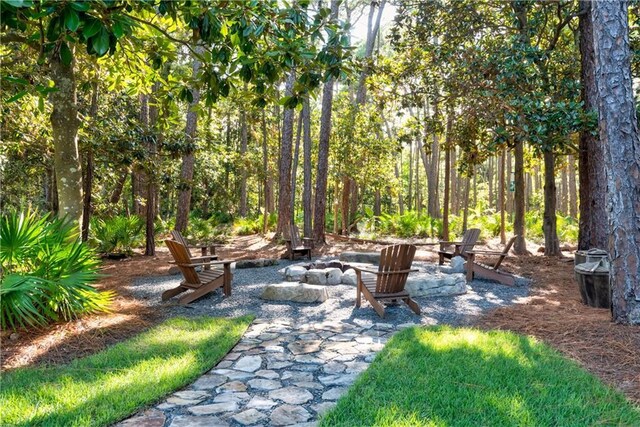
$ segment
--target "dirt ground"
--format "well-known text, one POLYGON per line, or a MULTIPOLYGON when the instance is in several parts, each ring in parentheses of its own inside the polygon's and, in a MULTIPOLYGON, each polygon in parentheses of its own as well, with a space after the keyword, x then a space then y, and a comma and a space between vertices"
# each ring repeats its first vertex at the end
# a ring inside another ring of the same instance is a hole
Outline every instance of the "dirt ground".
MULTIPOLYGON (((494 310, 479 320, 478 327, 506 329, 533 336, 546 342, 627 395, 632 400, 640 404, 640 327, 613 324, 608 310, 591 308, 582 304, 573 275, 573 258, 569 257, 549 259, 538 255, 527 257, 510 257, 503 263, 505 269, 533 279, 531 294, 526 303, 494 310)), ((102 273, 106 275, 99 283, 98 288, 114 290, 117 294, 111 313, 86 316, 73 322, 56 324, 35 330, 4 331, 0 333, 0 353, 2 370, 37 364, 56 364, 94 353, 108 346, 137 334, 162 320, 162 315, 143 306, 122 287, 136 277, 167 274, 171 257, 165 247, 160 247, 155 257, 147 257, 137 254, 131 258, 119 261, 105 261, 102 273)), ((284 254, 285 248, 259 236, 238 237, 217 252, 224 258, 279 258, 284 254)), ((329 238, 329 244, 314 251, 314 255, 337 255, 346 250, 363 251, 378 251, 383 245, 366 242, 329 238)), ((435 245, 420 245, 415 258, 422 260, 436 260, 435 245)), ((494 250, 500 245, 491 241, 486 247, 494 250)))

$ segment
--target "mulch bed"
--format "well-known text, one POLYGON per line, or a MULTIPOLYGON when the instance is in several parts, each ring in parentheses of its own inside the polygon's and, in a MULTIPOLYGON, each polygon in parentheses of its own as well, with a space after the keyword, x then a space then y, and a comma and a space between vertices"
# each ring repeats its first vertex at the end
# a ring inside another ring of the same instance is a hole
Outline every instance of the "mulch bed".
MULTIPOLYGON (((627 395, 631 400, 640 403, 640 327, 613 324, 608 310, 590 308, 582 305, 573 276, 573 264, 571 259, 551 259, 537 256, 506 259, 504 268, 533 279, 531 295, 524 304, 497 309, 480 319, 478 327, 506 329, 534 336, 548 343, 627 395)), ((72 322, 55 324, 37 330, 3 331, 0 336, 2 343, 0 353, 3 370, 43 363, 52 364, 63 363, 101 350, 108 346, 137 334, 163 320, 162 314, 143 306, 125 291, 122 285, 130 283, 135 277, 168 274, 170 256, 165 248, 160 248, 156 257, 145 257, 138 254, 129 259, 119 261, 111 260, 105 261, 103 271, 107 276, 100 281, 99 288, 115 290, 118 294, 111 313, 87 316, 72 322)), ((254 235, 235 239, 232 246, 228 245, 218 252, 225 258, 281 258, 285 248, 254 235)), ((336 241, 319 249, 321 254, 336 255, 345 250, 380 250, 380 245, 368 242, 336 241)), ((419 249, 417 258, 433 260, 435 256, 431 248, 419 249)))
POLYGON ((609 384, 624 392, 632 400, 640 404, 640 326, 619 325, 612 322, 610 310, 592 308, 582 304, 574 277, 572 259, 536 257, 511 258, 506 267, 524 276, 533 278, 532 294, 526 304, 500 308, 483 317, 477 325, 483 328, 506 329, 533 336, 546 342, 574 360, 609 384))

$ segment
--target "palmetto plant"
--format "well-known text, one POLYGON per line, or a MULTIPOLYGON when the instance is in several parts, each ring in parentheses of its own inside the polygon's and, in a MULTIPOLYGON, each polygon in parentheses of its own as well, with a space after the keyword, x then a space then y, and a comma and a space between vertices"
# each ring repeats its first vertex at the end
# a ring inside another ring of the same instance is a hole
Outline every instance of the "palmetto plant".
POLYGON ((143 237, 143 228, 144 224, 140 217, 135 216, 116 216, 104 219, 96 218, 92 218, 90 229, 94 240, 96 242, 98 250, 103 253, 112 253, 131 255, 134 247, 141 245, 143 237))
POLYGON ((11 212, 1 218, 0 223, 0 323, 3 329, 30 325, 35 326, 58 320, 69 320, 87 312, 106 311, 113 297, 112 292, 100 292, 89 285, 98 279, 99 260, 91 249, 79 240, 76 227, 69 222, 59 219, 52 219, 48 216, 40 217, 35 211, 23 213, 11 212))

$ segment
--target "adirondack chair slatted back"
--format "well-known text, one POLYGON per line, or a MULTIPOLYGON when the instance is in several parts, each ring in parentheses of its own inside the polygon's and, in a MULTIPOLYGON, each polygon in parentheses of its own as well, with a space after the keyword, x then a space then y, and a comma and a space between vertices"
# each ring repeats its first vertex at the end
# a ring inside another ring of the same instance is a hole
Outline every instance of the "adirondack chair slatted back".
POLYGON ((303 246, 302 242, 300 238, 300 235, 298 227, 296 225, 292 225, 290 228, 290 236, 293 249, 299 247, 303 246))
POLYGON ((185 248, 190 258, 192 257, 191 250, 190 252, 188 244, 182 234, 177 230, 172 230, 171 233, 172 239, 177 242, 183 245, 185 248))
POLYGON ((196 285, 202 284, 194 267, 188 267, 185 265, 191 264, 191 258, 185 245, 177 241, 168 239, 165 242, 171 253, 177 265, 180 269, 184 277, 187 284, 196 285))
MULTIPOLYGON (((398 244, 384 248, 381 253, 379 268, 379 272, 390 272, 405 270, 410 270, 416 250, 416 246, 407 244, 398 244)), ((376 293, 394 293, 403 291, 409 272, 398 274, 377 274, 376 293)))
POLYGON ((472 250, 474 245, 475 245, 479 238, 481 230, 477 228, 466 229, 462 241, 464 245, 460 249, 461 254, 464 254, 468 251, 472 250))
POLYGON ((507 243, 503 250, 501 255, 500 256, 500 257, 494 266, 494 269, 498 269, 504 259, 507 255, 518 236, 519 235, 514 235, 507 243))

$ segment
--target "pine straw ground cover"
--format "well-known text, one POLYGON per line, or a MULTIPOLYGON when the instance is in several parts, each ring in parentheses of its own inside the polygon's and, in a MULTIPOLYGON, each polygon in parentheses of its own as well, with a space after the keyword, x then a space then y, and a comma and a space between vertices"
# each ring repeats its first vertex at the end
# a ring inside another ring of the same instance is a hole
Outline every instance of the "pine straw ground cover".
POLYGON ((631 399, 640 405, 640 326, 625 326, 612 323, 609 310, 592 308, 581 303, 577 285, 574 278, 573 261, 565 259, 552 259, 536 256, 535 257, 511 258, 505 267, 522 275, 533 278, 532 294, 526 304, 500 308, 489 313, 478 322, 478 326, 487 329, 503 329, 537 337, 576 361, 609 384, 624 392, 631 399))
MULTIPOLYGON (((567 259, 548 259, 537 255, 530 257, 510 257, 503 263, 506 269, 534 279, 528 303, 499 309, 480 319, 478 326, 488 329, 498 328, 535 336, 577 361, 606 382, 622 391, 631 399, 640 404, 640 343, 640 327, 612 324, 608 310, 590 308, 582 305, 573 276, 573 264, 567 259)), ((120 261, 106 261, 103 272, 110 275, 100 282, 101 289, 114 289, 119 295, 111 314, 91 315, 67 324, 57 324, 37 330, 21 330, 10 339, 11 331, 1 331, 0 353, 3 369, 46 363, 65 363, 77 357, 95 353, 114 343, 124 340, 162 321, 162 312, 147 309, 122 288, 137 276, 162 275, 167 274, 171 258, 165 247, 159 247, 157 257, 146 257, 136 254, 133 258, 120 261)), ((259 236, 236 237, 218 252, 225 258, 278 258, 284 253, 285 248, 259 236)), ((329 245, 314 251, 314 256, 322 254, 337 256, 344 251, 378 251, 384 245, 331 241, 329 245)), ((416 259, 433 261, 437 259, 433 246, 418 247, 416 259)), ((491 242, 493 251, 501 246, 495 242, 491 242)))

